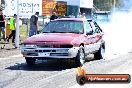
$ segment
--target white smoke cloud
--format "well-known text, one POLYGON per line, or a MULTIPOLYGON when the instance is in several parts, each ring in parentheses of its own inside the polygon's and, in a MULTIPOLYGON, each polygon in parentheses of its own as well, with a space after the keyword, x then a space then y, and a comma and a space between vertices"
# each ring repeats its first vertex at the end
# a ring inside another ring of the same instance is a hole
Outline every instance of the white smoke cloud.
POLYGON ((132 0, 123 0, 124 6, 123 8, 129 10, 131 10, 132 8, 132 0))
MULTIPOLYGON (((105 24, 104 23, 102 27, 105 33, 104 40, 105 38, 106 44, 106 50, 105 57, 106 59, 110 59, 118 55, 124 54, 128 52, 130 50, 132 50, 132 11, 129 10, 129 12, 120 11, 116 11, 112 14, 111 21, 109 23, 105 24)), ((129 5, 128 7, 130 8, 129 5)), ((127 3, 129 3, 128 1, 127 3)), ((125 7, 124 9, 126 9, 125 7)), ((128 11, 128 8, 127 9, 128 11)))

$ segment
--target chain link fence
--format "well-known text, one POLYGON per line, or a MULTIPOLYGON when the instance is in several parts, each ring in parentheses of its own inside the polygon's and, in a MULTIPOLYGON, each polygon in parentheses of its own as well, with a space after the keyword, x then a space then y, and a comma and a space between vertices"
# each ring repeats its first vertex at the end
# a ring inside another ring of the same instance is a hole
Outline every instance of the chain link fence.
MULTIPOLYGON (((29 35, 30 27, 30 19, 26 18, 22 18, 21 20, 20 18, 20 39, 22 40, 26 39, 29 35)), ((40 29, 41 31, 44 26, 45 23, 47 23, 43 21, 45 20, 44 17, 39 17, 38 20, 39 29, 38 27, 39 32, 40 31, 40 29)))
MULTIPOLYGON (((30 19, 28 18, 20 18, 19 25, 20 23, 19 31, 20 29, 20 40, 22 41, 27 38, 28 38, 30 29, 30 19)), ((8 38, 10 34, 11 33, 9 19, 11 19, 7 17, 6 20, 5 34, 6 38, 8 38)), ((43 25, 47 22, 44 22, 45 18, 43 17, 39 17, 38 21, 39 27, 38 29, 39 31, 43 29, 41 28, 45 27, 43 25)), ((2 36, 3 36, 3 35, 2 31, 1 34, 0 38, 3 43, 4 41, 4 40, 2 36)))

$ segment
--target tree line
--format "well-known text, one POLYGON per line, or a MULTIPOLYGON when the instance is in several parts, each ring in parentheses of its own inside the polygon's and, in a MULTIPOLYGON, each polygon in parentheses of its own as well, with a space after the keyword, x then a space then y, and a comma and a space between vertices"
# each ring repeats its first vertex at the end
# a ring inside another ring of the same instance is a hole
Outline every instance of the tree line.
POLYGON ((124 0, 93 0, 94 5, 100 10, 107 11, 108 11, 112 10, 115 5, 116 8, 120 8, 124 6, 124 0))

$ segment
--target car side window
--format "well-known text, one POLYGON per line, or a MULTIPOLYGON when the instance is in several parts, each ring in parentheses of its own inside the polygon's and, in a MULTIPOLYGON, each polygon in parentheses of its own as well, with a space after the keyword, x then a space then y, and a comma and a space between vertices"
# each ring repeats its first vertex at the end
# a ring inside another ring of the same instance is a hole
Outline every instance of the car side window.
POLYGON ((101 31, 101 30, 97 23, 92 21, 90 23, 92 27, 94 33, 100 33, 101 31))
POLYGON ((91 26, 89 22, 85 22, 85 25, 86 33, 92 32, 90 33, 94 32, 93 31, 91 26))

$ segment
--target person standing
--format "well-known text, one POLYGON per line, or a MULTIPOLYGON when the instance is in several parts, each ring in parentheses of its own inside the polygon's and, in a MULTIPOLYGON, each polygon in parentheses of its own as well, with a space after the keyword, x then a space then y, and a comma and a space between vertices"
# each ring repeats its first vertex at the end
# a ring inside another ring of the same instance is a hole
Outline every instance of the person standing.
POLYGON ((77 17, 77 18, 81 18, 82 14, 81 16, 81 12, 80 11, 77 17))
POLYGON ((0 10, 0 42, 1 40, 1 35, 2 33, 2 37, 4 40, 5 42, 5 18, 3 14, 2 10, 0 10))
POLYGON ((71 13, 72 14, 68 16, 71 18, 75 18, 74 13, 71 13))
POLYGON ((80 18, 86 19, 85 13, 84 12, 80 18))
POLYGON ((36 12, 34 16, 33 14, 30 19, 30 28, 29 37, 30 37, 37 34, 38 28, 38 20, 39 12, 36 12))
POLYGON ((13 44, 15 42, 15 38, 16 30, 16 22, 17 16, 18 15, 14 14, 13 18, 10 18, 10 25, 11 33, 7 39, 7 42, 9 42, 9 40, 12 36, 13 37, 12 42, 13 44))
POLYGON ((57 14, 55 13, 57 12, 53 12, 53 14, 50 18, 50 22, 51 21, 58 18, 57 14))

